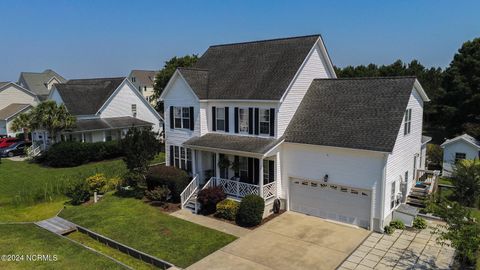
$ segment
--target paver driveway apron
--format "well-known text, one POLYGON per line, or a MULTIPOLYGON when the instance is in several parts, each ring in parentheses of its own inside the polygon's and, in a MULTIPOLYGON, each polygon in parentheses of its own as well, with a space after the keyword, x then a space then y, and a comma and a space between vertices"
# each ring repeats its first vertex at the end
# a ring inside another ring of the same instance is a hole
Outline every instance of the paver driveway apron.
POLYGON ((264 225, 191 266, 187 269, 318 269, 334 269, 340 265, 363 241, 370 234, 367 230, 334 223, 318 218, 291 212, 287 212, 264 225))

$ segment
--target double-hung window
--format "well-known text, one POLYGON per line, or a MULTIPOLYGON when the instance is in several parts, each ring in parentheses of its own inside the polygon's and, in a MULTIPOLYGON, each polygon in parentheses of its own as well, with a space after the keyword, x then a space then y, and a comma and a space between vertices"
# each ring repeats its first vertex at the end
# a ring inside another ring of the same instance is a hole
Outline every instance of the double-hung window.
POLYGON ((466 159, 466 153, 457 153, 459 152, 455 153, 455 163, 457 163, 462 160, 466 159))
POLYGON ((412 113, 412 109, 407 109, 405 113, 404 122, 404 135, 407 135, 411 133, 411 123, 412 113))
POLYGON ((223 107, 221 108, 216 108, 216 130, 219 131, 225 131, 225 108, 223 107))
POLYGON ((174 166, 178 168, 182 169, 188 172, 191 172, 192 168, 192 154, 191 149, 186 148, 178 146, 175 146, 174 153, 174 166))
POLYGON ((174 107, 174 127, 176 128, 180 128, 189 129, 190 127, 190 111, 189 107, 174 107))
POLYGON ((249 133, 249 113, 248 108, 239 108, 239 132, 242 133, 249 133))
POLYGON ((396 183, 395 181, 391 183, 391 202, 390 207, 392 210, 395 206, 396 189, 396 183))
POLYGON ((259 126, 260 132, 258 133, 263 134, 270 135, 270 110, 268 109, 260 109, 259 113, 260 113, 259 118, 259 122, 260 128, 259 126))

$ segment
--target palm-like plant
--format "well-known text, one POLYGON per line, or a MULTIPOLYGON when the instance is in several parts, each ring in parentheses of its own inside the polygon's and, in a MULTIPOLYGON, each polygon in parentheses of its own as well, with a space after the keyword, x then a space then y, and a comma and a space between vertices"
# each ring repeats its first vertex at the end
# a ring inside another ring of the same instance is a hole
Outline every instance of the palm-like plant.
POLYGON ((28 132, 31 125, 32 112, 26 112, 26 113, 22 113, 20 114, 13 120, 11 124, 11 128, 12 130, 17 132, 19 131, 23 131, 25 140, 28 141, 28 132))
POLYGON ((480 160, 476 159, 474 160, 461 160, 456 164, 454 168, 453 179, 453 185, 455 186, 454 193, 455 196, 461 204, 466 206, 473 207, 477 203, 480 196, 480 160))
POLYGON ((53 143, 55 144, 58 133, 63 130, 73 128, 76 122, 75 117, 71 115, 63 104, 58 105, 53 101, 46 101, 41 103, 32 111, 30 121, 30 129, 41 129, 46 130, 49 134, 51 138, 53 143))

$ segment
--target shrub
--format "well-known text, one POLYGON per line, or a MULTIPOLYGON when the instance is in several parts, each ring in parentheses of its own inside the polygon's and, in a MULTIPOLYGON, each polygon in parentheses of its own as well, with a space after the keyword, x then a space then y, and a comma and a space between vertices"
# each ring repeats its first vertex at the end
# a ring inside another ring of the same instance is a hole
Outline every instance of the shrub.
POLYGON ((226 198, 226 195, 221 187, 211 187, 201 190, 198 194, 197 199, 198 201, 201 205, 201 213, 205 214, 206 215, 211 214, 216 212, 216 206, 218 203, 226 198))
POLYGON ((113 177, 109 179, 108 179, 106 183, 101 191, 103 193, 107 193, 105 192, 116 190, 121 184, 123 180, 121 178, 117 177, 113 177))
POLYGON ((384 227, 384 232, 388 235, 390 235, 394 233, 395 229, 395 228, 392 227, 388 225, 384 227))
POLYGON ((399 220, 395 220, 391 221, 389 225, 391 225, 389 226, 395 229, 399 229, 403 230, 405 229, 405 225, 403 221, 399 220))
POLYGON ((145 193, 145 197, 152 201, 160 201, 164 202, 167 201, 170 194, 171 193, 167 186, 158 186, 151 190, 146 190, 145 193))
POLYGON ((242 200, 239 207, 236 219, 236 223, 241 226, 250 227, 255 226, 261 223, 265 206, 264 199, 257 195, 246 195, 242 200))
POLYGON ((146 177, 147 184, 147 188, 150 190, 158 186, 166 185, 171 192, 171 200, 174 202, 180 202, 180 194, 190 182, 190 178, 186 172, 177 168, 170 166, 158 165, 156 166, 150 167, 149 171, 146 177))
POLYGON ((138 172, 134 171, 128 171, 124 176, 124 185, 136 188, 141 188, 145 189, 146 187, 146 180, 144 175, 138 172))
POLYGON ((216 207, 216 211, 215 216, 229 220, 235 220, 239 208, 239 204, 238 202, 233 200, 225 199, 217 204, 216 207))
POLYGON ((70 203, 73 205, 78 205, 83 203, 89 200, 90 196, 88 185, 83 181, 79 182, 77 182, 72 184, 67 190, 65 195, 71 199, 70 203))
POLYGON ((118 157, 122 155, 122 151, 118 142, 116 141, 111 141, 109 142, 83 143, 81 142, 62 142, 52 145, 49 150, 44 153, 38 160, 46 165, 54 167, 70 167, 77 166, 92 161, 98 161, 118 157))
POLYGON ((413 222, 413 228, 422 230, 427 228, 427 222, 424 218, 418 217, 416 217, 413 222))
POLYGON ((86 179, 86 182, 88 186, 91 193, 103 191, 107 183, 107 180, 105 176, 101 173, 97 173, 97 174, 91 176, 86 179))

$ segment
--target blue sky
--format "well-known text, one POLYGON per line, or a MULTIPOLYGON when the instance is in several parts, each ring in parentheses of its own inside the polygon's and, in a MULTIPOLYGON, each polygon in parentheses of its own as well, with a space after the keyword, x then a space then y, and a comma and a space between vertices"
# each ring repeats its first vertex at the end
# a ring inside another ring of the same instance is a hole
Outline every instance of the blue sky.
POLYGON ((209 45, 263 39, 320 33, 323 37, 334 64, 340 66, 374 63, 387 64, 399 59, 406 61, 418 58, 424 65, 446 67, 459 47, 463 42, 480 36, 480 1, 415 0, 381 1, 234 1, 223 0, 215 1, 88 1, 13 1, 0 0, 0 62, 0 81, 18 79, 20 71, 41 71, 49 67, 68 78, 77 78, 127 75, 130 69, 159 69, 170 57, 194 53, 202 54, 209 45))

